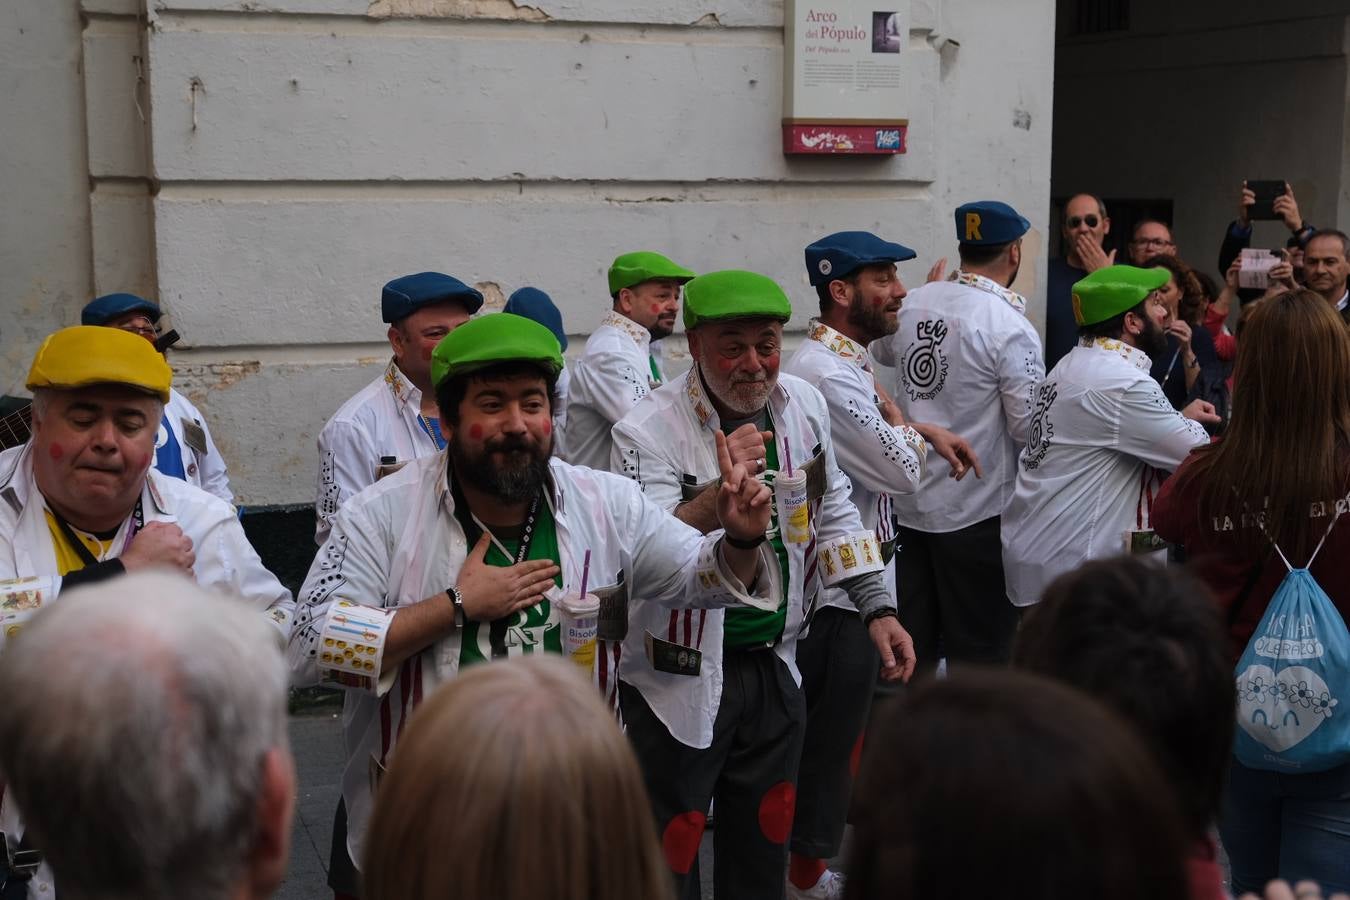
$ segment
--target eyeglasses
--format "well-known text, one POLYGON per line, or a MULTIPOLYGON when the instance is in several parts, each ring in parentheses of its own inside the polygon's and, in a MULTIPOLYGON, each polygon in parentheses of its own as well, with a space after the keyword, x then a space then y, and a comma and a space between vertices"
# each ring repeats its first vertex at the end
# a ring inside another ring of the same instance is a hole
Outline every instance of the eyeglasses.
POLYGON ((1076 229, 1081 224, 1085 224, 1090 228, 1096 228, 1100 220, 1095 214, 1089 214, 1085 216, 1071 216, 1066 219, 1066 226, 1070 229, 1076 229))
POLYGON ((157 330, 147 317, 137 317, 114 327, 122 330, 152 339, 157 336, 157 330))
POLYGON ((1173 241, 1167 239, 1157 238, 1138 238, 1131 241, 1132 246, 1145 247, 1167 247, 1174 246, 1173 241))

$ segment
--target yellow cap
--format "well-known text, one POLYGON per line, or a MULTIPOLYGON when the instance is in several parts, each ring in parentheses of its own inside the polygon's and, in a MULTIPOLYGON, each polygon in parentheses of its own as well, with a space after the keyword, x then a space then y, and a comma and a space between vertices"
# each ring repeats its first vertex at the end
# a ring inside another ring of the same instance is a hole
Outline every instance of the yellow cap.
POLYGON ((74 326, 56 332, 47 337, 37 351, 25 385, 30 390, 41 388, 72 389, 98 384, 123 384, 157 395, 165 404, 169 400, 172 372, 160 353, 145 338, 121 329, 96 326, 74 326))

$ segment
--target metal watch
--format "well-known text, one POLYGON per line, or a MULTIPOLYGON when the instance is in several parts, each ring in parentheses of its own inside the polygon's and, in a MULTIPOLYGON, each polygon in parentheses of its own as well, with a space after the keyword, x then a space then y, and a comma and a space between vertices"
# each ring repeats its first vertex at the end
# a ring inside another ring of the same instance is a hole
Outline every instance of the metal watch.
POLYGON ((466 618, 463 607, 463 599, 461 591, 456 586, 452 586, 446 589, 446 592, 453 605, 455 613, 455 618, 454 623, 457 628, 461 628, 465 625, 466 618))

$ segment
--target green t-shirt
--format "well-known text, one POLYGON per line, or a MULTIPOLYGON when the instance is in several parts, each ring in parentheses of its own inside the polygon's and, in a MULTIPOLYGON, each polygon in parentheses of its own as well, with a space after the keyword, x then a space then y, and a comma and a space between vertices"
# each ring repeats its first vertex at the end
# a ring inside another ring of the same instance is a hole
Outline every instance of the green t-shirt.
MULTIPOLYGON (((460 668, 489 660, 495 656, 526 654, 542 651, 562 653, 559 616, 546 598, 537 604, 490 623, 467 621, 461 631, 460 668)), ((548 560, 561 565, 555 520, 547 503, 541 502, 526 560, 548 560)), ((489 565, 507 567, 514 564, 520 541, 518 536, 509 539, 498 537, 510 556, 503 554, 495 541, 490 544, 485 559, 489 565)), ((561 575, 553 580, 561 588, 561 575)))
MULTIPOLYGON (((783 633, 787 616, 786 594, 789 581, 788 555, 778 527, 778 514, 776 502, 771 502, 771 520, 767 536, 780 565, 783 590, 778 598, 777 610, 770 612, 743 606, 730 608, 725 612, 723 630, 725 648, 734 648, 766 644, 776 641, 783 633)), ((779 466, 775 439, 766 442, 766 468, 765 481, 772 491, 774 476, 779 466)), ((769 418, 767 430, 776 432, 769 418)))

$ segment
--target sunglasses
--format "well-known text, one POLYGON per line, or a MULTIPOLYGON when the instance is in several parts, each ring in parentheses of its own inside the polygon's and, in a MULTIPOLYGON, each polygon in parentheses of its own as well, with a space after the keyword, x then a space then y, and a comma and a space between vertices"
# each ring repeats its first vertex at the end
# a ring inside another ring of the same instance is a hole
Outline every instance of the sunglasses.
POLYGON ((1089 214, 1085 216, 1071 216, 1066 219, 1066 226, 1070 229, 1075 229, 1081 224, 1085 224, 1090 228, 1096 228, 1100 220, 1095 214, 1089 214))

